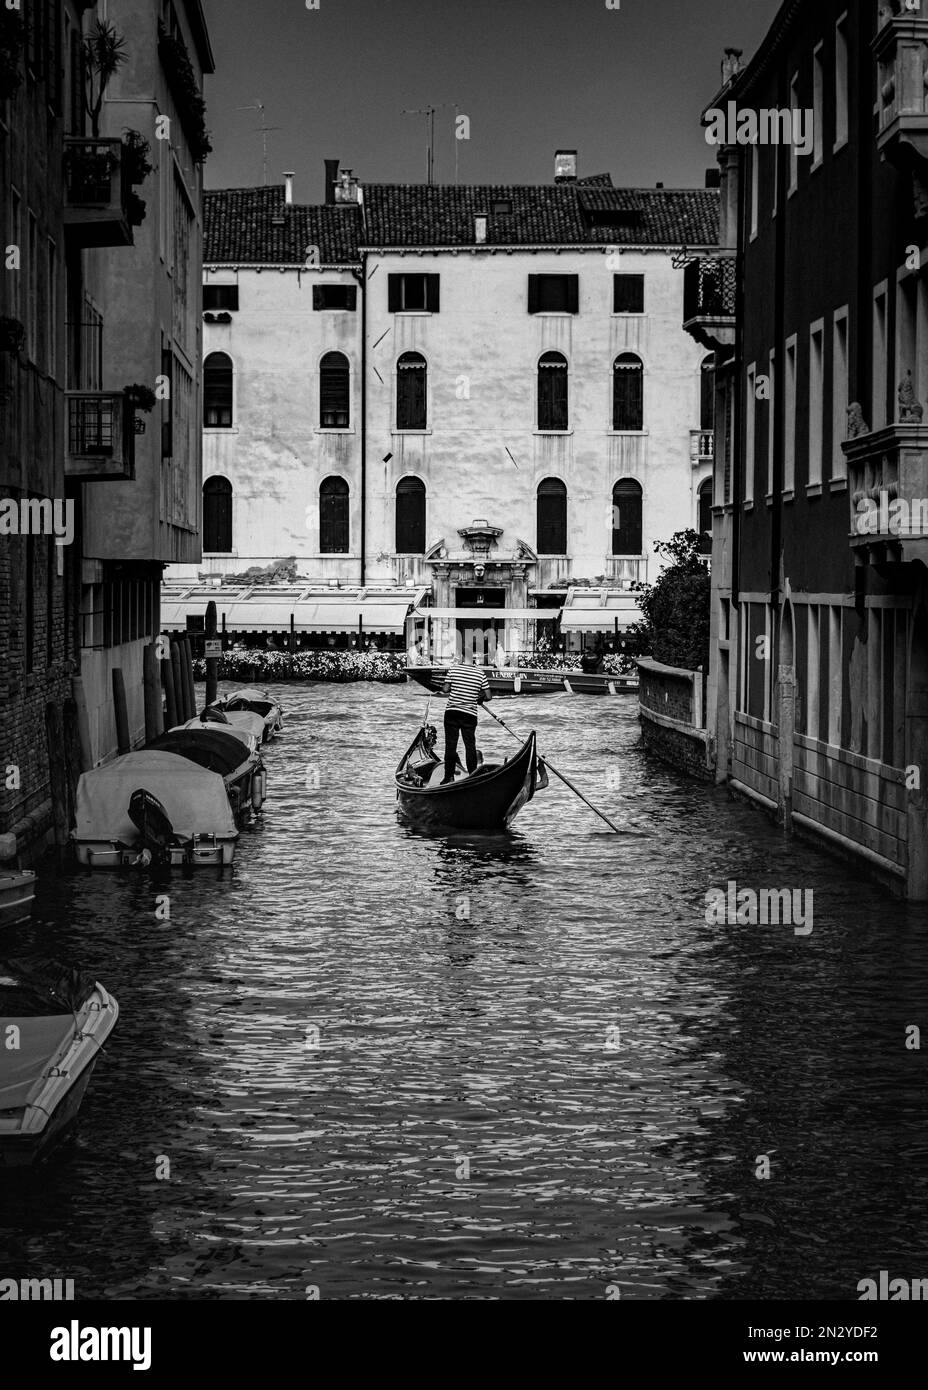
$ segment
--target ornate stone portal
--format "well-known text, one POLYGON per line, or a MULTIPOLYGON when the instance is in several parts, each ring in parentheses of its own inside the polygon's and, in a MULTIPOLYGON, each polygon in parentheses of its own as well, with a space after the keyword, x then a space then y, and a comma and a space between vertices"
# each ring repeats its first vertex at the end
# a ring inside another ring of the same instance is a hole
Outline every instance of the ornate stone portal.
POLYGON ((457 588, 490 588, 504 590, 506 608, 528 608, 528 591, 532 568, 538 564, 537 554, 527 542, 517 538, 515 552, 508 555, 496 554, 500 537, 504 536, 504 529, 491 525, 483 518, 457 531, 461 544, 453 547, 443 540, 433 545, 426 553, 425 560, 432 570, 432 602, 435 607, 455 607, 457 588))

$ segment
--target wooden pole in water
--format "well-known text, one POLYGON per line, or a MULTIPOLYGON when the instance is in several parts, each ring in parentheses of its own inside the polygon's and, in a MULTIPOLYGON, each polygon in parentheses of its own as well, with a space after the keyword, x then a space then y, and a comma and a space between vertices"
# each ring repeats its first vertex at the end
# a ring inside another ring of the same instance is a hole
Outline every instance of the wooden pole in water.
POLYGON ((193 672, 192 639, 189 634, 185 634, 182 640, 183 673, 186 684, 188 708, 190 712, 187 718, 193 718, 197 715, 195 686, 193 672))
POLYGON ((296 648, 295 629, 295 617, 293 613, 290 614, 290 631, 289 650, 292 656, 295 652, 296 648))
POLYGON ((84 685, 82 677, 75 675, 72 679, 72 690, 76 709, 77 727, 80 746, 80 760, 82 772, 90 772, 93 767, 93 757, 90 730, 89 715, 84 685))
MULTIPOLYGON (((219 658, 206 657, 206 677, 205 704, 209 705, 217 701, 218 691, 219 658)), ((216 640, 217 634, 217 610, 215 601, 211 601, 207 604, 205 622, 205 634, 207 642, 216 640)))
POLYGON ((154 646, 152 642, 143 648, 143 678, 146 742, 156 739, 164 730, 162 708, 160 694, 160 674, 154 646))
POLYGON ((170 654, 170 644, 168 640, 168 656, 160 661, 161 683, 164 692, 165 708, 165 724, 168 729, 175 727, 179 722, 174 680, 174 669, 170 654))
POLYGON ((60 855, 67 844, 69 827, 68 820, 68 791, 61 712, 57 705, 50 703, 46 705, 45 720, 55 845, 60 855))
POLYGON ((171 659, 173 678, 173 685, 176 703, 177 722, 181 724, 188 721, 186 687, 183 678, 181 662, 181 651, 179 639, 175 638, 171 642, 171 659))
POLYGON ((112 683, 118 754, 123 755, 129 753, 131 749, 127 701, 123 673, 121 668, 117 667, 112 670, 112 683))

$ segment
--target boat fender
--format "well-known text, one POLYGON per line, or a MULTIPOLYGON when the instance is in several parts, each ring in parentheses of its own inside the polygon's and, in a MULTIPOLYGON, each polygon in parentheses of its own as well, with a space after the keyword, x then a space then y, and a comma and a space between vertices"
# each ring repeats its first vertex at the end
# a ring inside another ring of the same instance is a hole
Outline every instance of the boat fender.
POLYGON ((522 683, 522 679, 521 675, 516 675, 514 679, 514 693, 518 695, 521 693, 522 683))
POLYGON ((611 681, 608 684, 609 695, 616 696, 616 690, 615 683, 611 681))
POLYGON ((573 689, 568 678, 564 677, 563 683, 565 689, 567 693, 574 694, 573 689))
POLYGON ((265 768, 261 767, 255 773, 252 782, 252 806, 255 811, 260 810, 266 798, 267 773, 265 768))

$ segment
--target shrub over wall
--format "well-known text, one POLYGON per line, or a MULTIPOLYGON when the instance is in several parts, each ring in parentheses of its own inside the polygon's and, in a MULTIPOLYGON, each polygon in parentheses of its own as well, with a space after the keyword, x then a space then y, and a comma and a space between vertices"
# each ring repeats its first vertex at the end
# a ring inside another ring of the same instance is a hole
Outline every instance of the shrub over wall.
POLYGON ((657 542, 654 547, 657 554, 664 556, 671 562, 655 583, 634 586, 645 621, 632 629, 644 651, 650 651, 653 659, 666 665, 692 670, 708 670, 709 656, 711 582, 708 564, 700 552, 701 538, 697 531, 689 529, 675 533, 670 542, 657 542))

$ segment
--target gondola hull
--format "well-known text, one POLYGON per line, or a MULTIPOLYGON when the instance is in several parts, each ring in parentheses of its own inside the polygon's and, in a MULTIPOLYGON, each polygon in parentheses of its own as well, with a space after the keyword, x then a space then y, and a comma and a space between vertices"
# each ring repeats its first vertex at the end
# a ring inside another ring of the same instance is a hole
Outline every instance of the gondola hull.
MULTIPOLYGON (((638 678, 632 676, 617 676, 605 674, 588 674, 573 670, 564 672, 527 669, 516 672, 494 672, 488 669, 486 673, 491 693, 494 697, 503 696, 555 694, 561 692, 586 695, 616 695, 637 693, 639 686, 638 678)), ((447 667, 408 667, 406 673, 408 678, 434 693, 441 692, 447 671, 447 667)))
POLYGON ((428 784, 434 781, 440 764, 433 751, 434 729, 422 729, 398 765, 395 776, 398 813, 403 820, 425 829, 499 830, 505 828, 545 782, 541 776, 534 731, 515 756, 504 764, 484 766, 471 776, 462 778, 445 787, 428 784))

